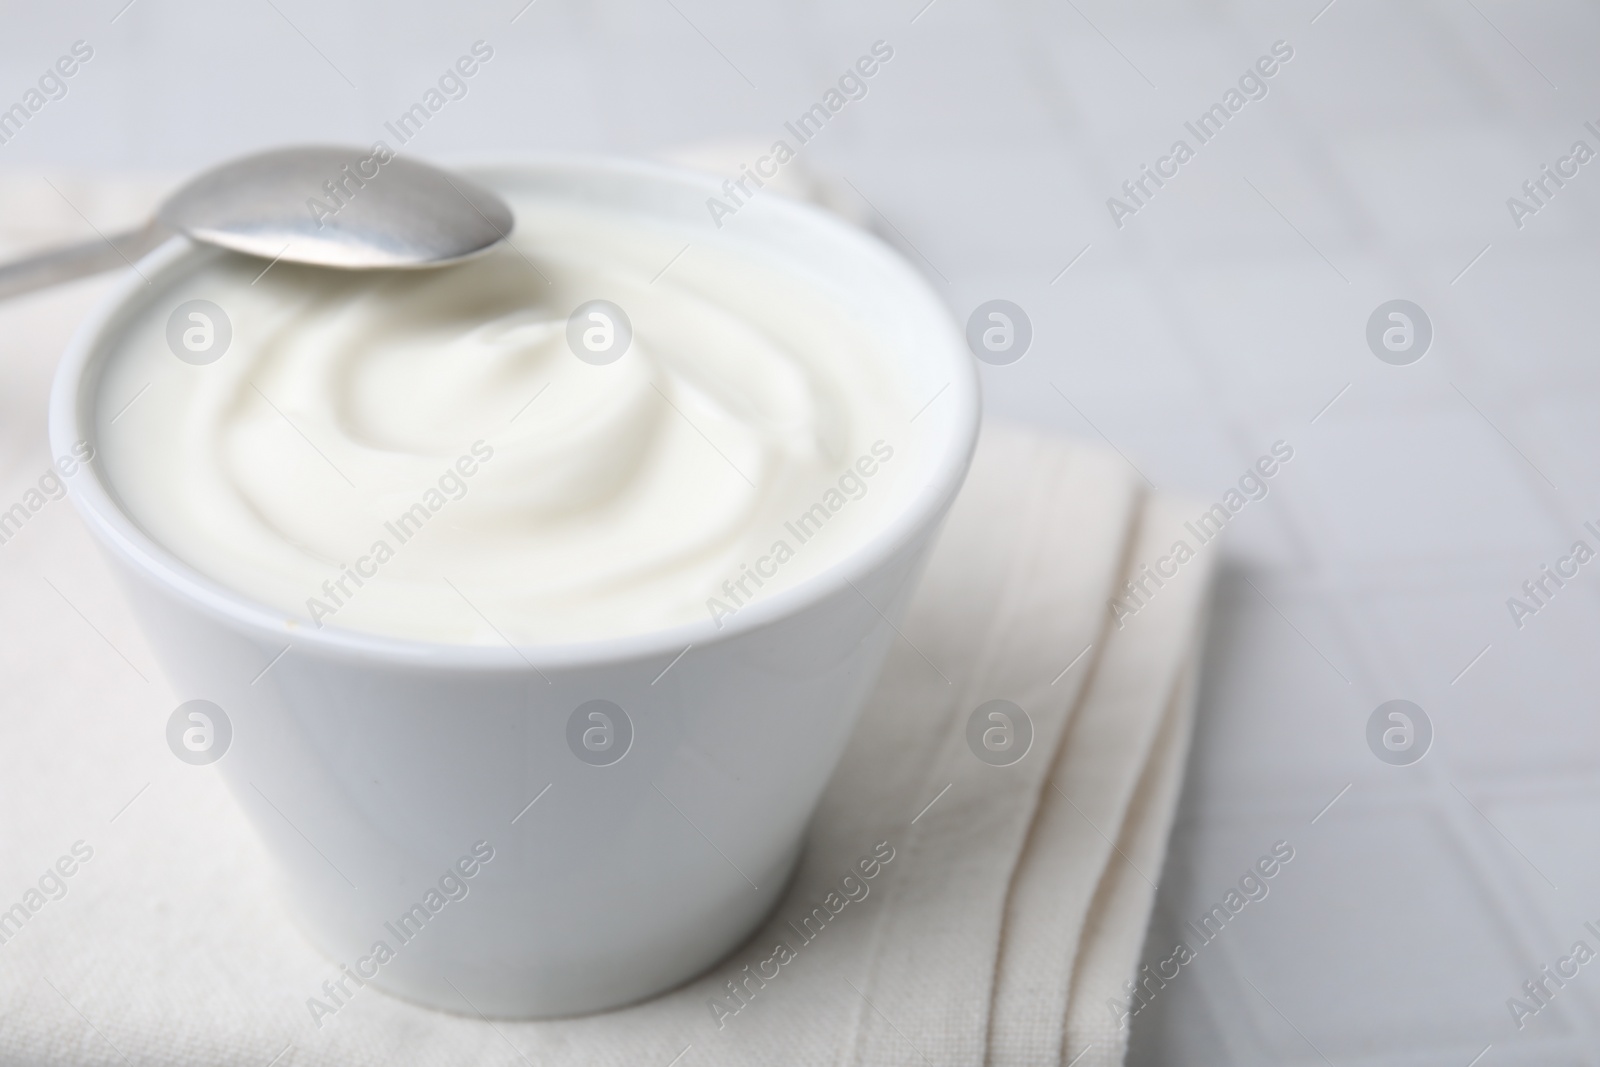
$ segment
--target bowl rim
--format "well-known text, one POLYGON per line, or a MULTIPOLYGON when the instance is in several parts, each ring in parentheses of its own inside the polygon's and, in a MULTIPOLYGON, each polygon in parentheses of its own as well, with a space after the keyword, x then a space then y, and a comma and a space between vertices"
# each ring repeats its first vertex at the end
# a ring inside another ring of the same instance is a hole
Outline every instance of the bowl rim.
MULTIPOLYGON (((107 484, 96 453, 68 483, 75 508, 105 547, 148 581, 215 620, 269 643, 341 658, 434 669, 541 671, 676 656, 692 648, 706 648, 783 621, 849 589, 866 599, 858 584, 936 526, 963 483, 976 444, 981 412, 978 372, 947 305, 925 277, 883 241, 816 206, 769 191, 746 205, 749 210, 787 215, 796 224, 821 229, 830 240, 878 263, 946 323, 949 343, 925 355, 944 362, 949 381, 934 397, 956 405, 947 432, 932 440, 926 479, 872 536, 817 573, 741 608, 719 625, 710 618, 618 636, 559 642, 479 645, 439 642, 312 623, 236 591, 199 571, 157 542, 126 513, 107 484)), ((55 454, 68 455, 77 442, 95 442, 93 404, 105 341, 137 307, 153 282, 208 250, 177 235, 142 257, 134 271, 119 280, 79 324, 64 351, 53 380, 49 409, 49 441, 55 454)), ((610 155, 551 153, 472 159, 462 172, 584 172, 693 185, 711 197, 722 193, 712 175, 664 163, 610 155)))

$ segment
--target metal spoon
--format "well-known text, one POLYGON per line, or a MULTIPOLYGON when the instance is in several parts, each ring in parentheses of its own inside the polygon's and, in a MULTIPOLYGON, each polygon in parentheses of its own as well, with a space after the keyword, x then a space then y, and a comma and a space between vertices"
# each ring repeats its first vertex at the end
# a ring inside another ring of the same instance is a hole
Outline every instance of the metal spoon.
POLYGON ((177 232, 197 241, 264 258, 350 270, 434 267, 479 254, 506 237, 515 223, 510 207, 495 194, 474 183, 427 164, 397 157, 381 146, 372 151, 337 147, 299 147, 273 150, 237 159, 202 173, 169 196, 146 227, 37 254, 0 267, 0 299, 126 265, 177 232))

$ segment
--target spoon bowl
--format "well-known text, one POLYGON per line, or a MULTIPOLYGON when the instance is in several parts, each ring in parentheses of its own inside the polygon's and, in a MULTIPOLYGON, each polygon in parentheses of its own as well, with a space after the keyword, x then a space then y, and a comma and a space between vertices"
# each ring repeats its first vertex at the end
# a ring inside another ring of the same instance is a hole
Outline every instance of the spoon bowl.
POLYGON ((318 146, 277 149, 241 158, 202 173, 172 194, 156 213, 160 222, 192 239, 260 257, 350 270, 430 267, 452 263, 483 252, 506 237, 515 223, 509 206, 491 191, 432 166, 400 157, 381 145, 369 152, 351 148, 318 146))

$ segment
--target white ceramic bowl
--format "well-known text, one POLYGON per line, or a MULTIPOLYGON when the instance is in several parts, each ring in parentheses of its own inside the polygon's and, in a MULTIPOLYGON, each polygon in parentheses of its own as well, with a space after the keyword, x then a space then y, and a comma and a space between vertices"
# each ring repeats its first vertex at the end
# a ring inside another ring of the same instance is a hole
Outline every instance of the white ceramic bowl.
MULTIPOLYGON (((918 400, 939 396, 920 416, 915 494, 879 531, 834 567, 743 609, 717 629, 710 620, 624 638, 512 649, 434 644, 302 624, 207 579, 154 542, 125 512, 96 462, 72 480, 77 508, 110 557, 180 699, 207 699, 226 711, 234 736, 217 766, 277 862, 283 902, 319 948, 378 987, 444 1010, 514 1017, 574 1014, 628 1003, 671 987, 709 966, 747 937, 777 902, 798 857, 807 823, 882 664, 933 534, 963 480, 975 441, 980 410, 976 374, 959 329, 924 279, 882 243, 817 209, 764 192, 724 232, 712 227, 705 205, 719 183, 704 176, 639 162, 561 157, 475 170, 489 186, 524 186, 647 214, 698 241, 738 240, 822 283, 846 307, 880 328, 888 352, 908 369, 918 400), (625 757, 604 767, 582 762, 567 745, 569 718, 590 699, 610 700, 627 712, 634 736, 625 757)), ((103 359, 130 317, 217 254, 176 238, 148 256, 77 331, 57 372, 49 415, 53 451, 95 438, 94 399, 103 359)))

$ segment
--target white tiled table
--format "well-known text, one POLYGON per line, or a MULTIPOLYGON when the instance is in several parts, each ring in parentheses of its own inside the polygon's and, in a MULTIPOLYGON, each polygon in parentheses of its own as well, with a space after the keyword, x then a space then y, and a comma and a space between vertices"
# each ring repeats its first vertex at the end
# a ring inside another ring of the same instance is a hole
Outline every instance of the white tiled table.
MULTIPOLYGON (((1112 441, 1154 484, 1213 500, 1279 438, 1296 448, 1269 495, 1233 521, 1209 648, 1197 739, 1152 934, 1152 961, 1278 838, 1292 842, 1297 857, 1139 1019, 1132 1058, 1138 1064, 1556 1064, 1600 1062, 1600 967, 1586 968, 1519 1033, 1505 1000, 1573 943, 1600 911, 1597 563, 1518 631, 1504 601, 1600 517, 1600 364, 1596 358, 1600 161, 1589 165, 1519 232, 1504 200, 1569 146, 1600 113, 1600 11, 1568 2, 1305 0, 1276 5, 942 0, 816 0, 757 8, 719 0, 501 3, 336 7, 295 0, 239 7, 115 0, 91 10, 8 12, 0 43, 9 94, 78 37, 98 50, 70 91, 0 152, 12 175, 131 168, 175 172, 273 140, 370 139, 477 37, 493 42, 497 57, 415 146, 439 157, 561 147, 646 152, 713 134, 773 137, 878 37, 897 49, 869 92, 804 151, 809 162, 847 176, 915 249, 960 316, 997 295, 1026 307, 1037 337, 1021 363, 983 369, 990 412, 1112 441), (1119 231, 1104 202, 1280 38, 1297 53, 1230 125, 1119 231), (1421 363, 1389 367, 1366 349, 1364 323, 1377 304, 1402 295, 1427 309, 1437 336, 1421 363), (1424 707, 1437 736, 1420 764, 1391 768, 1367 750, 1364 724, 1377 704, 1399 696, 1424 707)), ((37 414, 10 410, 9 456, 37 437, 37 414)))

